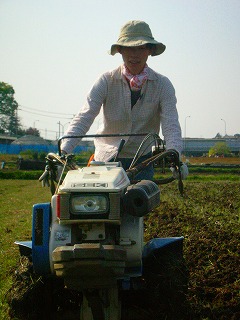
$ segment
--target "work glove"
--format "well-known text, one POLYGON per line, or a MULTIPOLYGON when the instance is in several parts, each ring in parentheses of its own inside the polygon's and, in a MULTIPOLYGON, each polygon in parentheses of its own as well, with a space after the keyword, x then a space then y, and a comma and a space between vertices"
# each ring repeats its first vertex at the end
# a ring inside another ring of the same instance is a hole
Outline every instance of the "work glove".
MULTIPOLYGON (((180 168, 181 174, 181 178, 182 180, 186 179, 189 173, 189 171, 187 165, 185 163, 181 163, 180 168)), ((179 173, 176 167, 170 167, 170 169, 172 172, 174 178, 177 179, 179 178, 179 173)))
POLYGON ((42 184, 43 187, 47 186, 48 187, 50 186, 49 181, 49 171, 47 165, 44 172, 45 173, 43 173, 39 179, 39 180, 42 184))

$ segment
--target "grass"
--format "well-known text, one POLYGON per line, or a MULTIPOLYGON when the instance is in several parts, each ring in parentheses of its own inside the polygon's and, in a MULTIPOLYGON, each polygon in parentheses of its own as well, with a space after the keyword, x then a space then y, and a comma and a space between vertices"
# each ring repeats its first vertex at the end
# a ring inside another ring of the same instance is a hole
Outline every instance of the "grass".
MULTIPOLYGON (((190 178, 184 182, 184 196, 180 197, 177 186, 177 182, 161 186, 161 205, 145 218, 145 237, 147 241, 154 237, 184 236, 184 254, 190 277, 187 299, 187 319, 224 320, 236 320, 240 318, 240 279, 239 254, 240 250, 239 239, 240 206, 239 175, 237 181, 228 181, 228 176, 223 175, 221 180, 217 181, 218 175, 211 175, 209 180, 201 181, 201 175, 196 181, 190 178)), ((12 277, 19 262, 18 248, 13 244, 15 240, 27 240, 31 238, 31 208, 34 203, 49 202, 50 193, 48 188, 42 188, 40 183, 35 180, 2 180, 0 187, 0 221, 0 232, 1 236, 0 245, 0 319, 9 320, 8 311, 8 306, 5 301, 5 295, 12 283, 12 277)))
POLYGON ((4 296, 11 283, 11 277, 18 262, 19 258, 18 247, 14 245, 14 241, 19 240, 27 240, 31 239, 31 216, 32 204, 40 202, 49 202, 50 196, 49 190, 46 188, 42 188, 41 183, 35 180, 27 181, 29 180, 2 180, 0 187, 0 232, 1 236, 0 245, 0 319, 6 319, 7 306, 4 302, 4 296))

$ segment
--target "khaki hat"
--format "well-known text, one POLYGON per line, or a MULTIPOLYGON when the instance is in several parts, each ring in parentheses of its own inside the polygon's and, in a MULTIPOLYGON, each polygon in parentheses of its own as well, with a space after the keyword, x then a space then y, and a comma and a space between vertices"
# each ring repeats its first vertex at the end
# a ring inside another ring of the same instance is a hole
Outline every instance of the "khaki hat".
POLYGON ((143 21, 133 20, 128 22, 121 28, 119 37, 117 43, 113 44, 110 49, 109 54, 114 55, 119 52, 118 51, 118 47, 121 46, 125 46, 129 47, 140 46, 146 44, 153 44, 155 45, 155 49, 152 53, 151 55, 154 56, 162 54, 165 51, 166 47, 164 44, 158 42, 153 38, 151 30, 148 24, 143 21))

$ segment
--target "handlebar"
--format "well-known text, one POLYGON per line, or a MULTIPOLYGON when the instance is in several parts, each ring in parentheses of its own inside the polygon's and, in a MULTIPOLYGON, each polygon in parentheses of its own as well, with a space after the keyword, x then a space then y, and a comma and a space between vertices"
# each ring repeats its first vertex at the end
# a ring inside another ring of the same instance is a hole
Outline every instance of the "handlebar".
POLYGON ((78 138, 76 139, 91 138, 96 138, 113 137, 119 137, 136 136, 146 136, 147 134, 148 133, 134 134, 124 133, 120 133, 118 134, 110 134, 86 135, 66 135, 59 138, 58 143, 58 153, 61 157, 61 141, 65 139, 71 139, 78 138))
MULTIPOLYGON (((168 150, 156 154, 148 159, 132 167, 126 171, 129 178, 131 182, 134 182, 134 177, 141 171, 149 165, 153 163, 157 160, 159 161, 164 159, 168 163, 170 167, 174 168, 178 173, 178 187, 182 196, 183 192, 183 185, 181 177, 181 171, 180 167, 181 165, 179 157, 179 153, 176 150, 172 149, 168 150)), ((110 134, 76 135, 66 135, 59 138, 58 143, 58 154, 60 155, 50 154, 48 155, 47 159, 51 161, 56 161, 62 164, 67 163, 67 167, 70 169, 76 169, 76 165, 72 161, 70 154, 64 161, 61 155, 61 144, 62 140, 67 139, 74 139, 93 138, 114 137, 118 137, 120 138, 130 136, 140 136, 145 137, 150 135, 155 136, 155 140, 157 135, 155 134, 137 133, 133 134, 125 133, 119 133, 117 134, 110 134)), ((175 180, 174 176, 169 177, 157 180, 154 180, 155 183, 160 184, 166 184, 171 182, 175 180)), ((44 179, 45 175, 43 174, 39 179, 44 179)), ((123 138, 121 141, 123 145, 123 138)))
MULTIPOLYGON (((178 181, 178 185, 181 196, 183 193, 183 185, 181 175, 180 163, 179 154, 176 150, 172 149, 170 149, 158 154, 157 154, 153 156, 132 168, 126 171, 129 178, 131 180, 141 171, 149 165, 157 160, 167 159, 171 166, 178 170, 178 176, 179 174, 178 181)), ((162 184, 166 184, 171 182, 175 180, 174 176, 167 178, 164 179, 154 180, 155 183, 162 184)))

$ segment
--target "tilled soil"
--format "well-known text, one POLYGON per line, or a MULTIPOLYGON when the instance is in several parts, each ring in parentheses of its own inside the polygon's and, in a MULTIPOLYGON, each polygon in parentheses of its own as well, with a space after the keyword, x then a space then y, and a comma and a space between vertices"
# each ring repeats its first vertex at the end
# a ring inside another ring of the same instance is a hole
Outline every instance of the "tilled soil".
MULTIPOLYGON (((123 316, 124 320, 132 319, 198 320, 202 319, 211 320, 235 320, 240 319, 240 272, 239 259, 240 247, 239 240, 240 200, 239 183, 229 182, 215 182, 211 183, 187 182, 185 186, 184 196, 180 197, 175 183, 161 187, 161 206, 145 218, 145 235, 146 241, 156 237, 167 237, 184 236, 184 260, 174 267, 171 277, 168 281, 168 285, 172 283, 174 290, 166 291, 166 283, 162 276, 164 274, 158 271, 158 277, 148 277, 148 297, 145 292, 122 299, 125 310, 123 316), (176 283, 184 286, 181 297, 174 295, 176 283), (160 298, 166 296, 171 292, 167 299, 160 298)), ((78 319, 80 306, 82 297, 80 293, 64 289, 63 283, 59 281, 47 280, 33 275, 31 264, 27 259, 21 258, 19 267, 15 273, 13 286, 6 296, 11 308, 11 317, 15 319, 78 319)), ((170 269, 166 264, 164 268, 170 269)))

